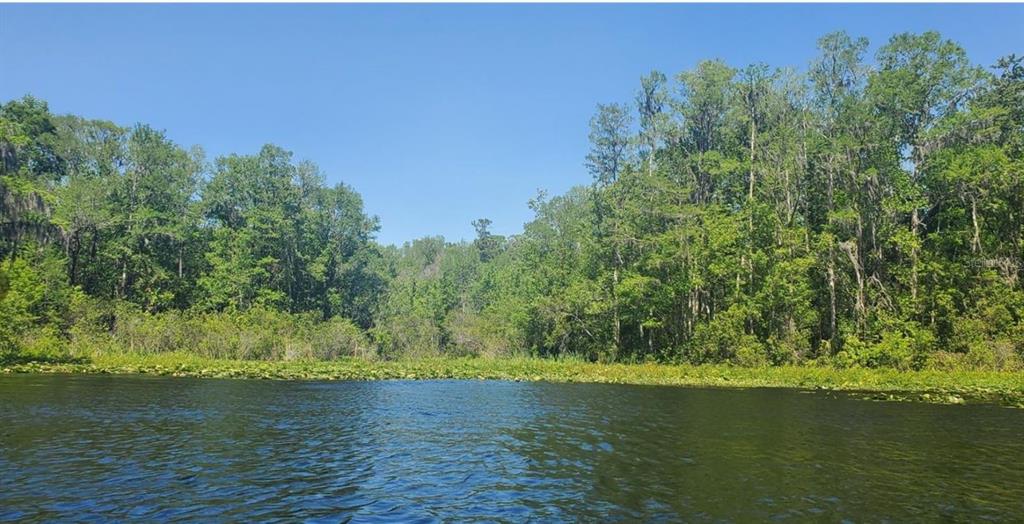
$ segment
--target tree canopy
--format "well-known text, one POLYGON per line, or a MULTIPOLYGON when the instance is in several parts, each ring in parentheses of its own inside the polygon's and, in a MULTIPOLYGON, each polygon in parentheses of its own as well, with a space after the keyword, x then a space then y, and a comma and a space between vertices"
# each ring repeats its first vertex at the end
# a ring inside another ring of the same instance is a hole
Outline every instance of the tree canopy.
POLYGON ((515 236, 494 235, 488 218, 475 219, 476 239, 456 244, 434 236, 391 248, 374 241, 379 219, 365 214, 361 197, 347 184, 328 185, 317 167, 272 144, 251 155, 229 155, 209 161, 200 148, 184 148, 144 123, 129 127, 50 112, 45 102, 29 97, 0 104, 0 351, 17 352, 42 336, 70 345, 85 332, 110 334, 131 328, 123 319, 235 316, 269 311, 314 323, 344 322, 380 357, 437 354, 580 356, 590 359, 725 362, 754 365, 815 362, 908 368, 947 364, 999 368, 1020 366, 1024 355, 1024 73, 1021 58, 1011 55, 986 68, 970 63, 964 48, 934 32, 895 35, 866 62, 867 41, 838 31, 818 40, 818 55, 803 72, 760 64, 737 67, 712 59, 672 76, 655 70, 641 78, 632 104, 601 103, 590 123, 591 150, 582 161, 594 182, 554 197, 541 193, 528 203, 536 216, 515 236))

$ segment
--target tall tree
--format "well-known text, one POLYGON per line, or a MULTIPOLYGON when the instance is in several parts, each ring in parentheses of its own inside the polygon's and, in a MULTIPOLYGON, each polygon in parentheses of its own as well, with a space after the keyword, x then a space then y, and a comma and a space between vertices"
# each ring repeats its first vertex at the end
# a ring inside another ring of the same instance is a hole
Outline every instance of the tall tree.
POLYGON ((909 179, 908 190, 904 198, 910 210, 910 236, 902 247, 909 253, 911 264, 909 282, 912 300, 916 302, 918 293, 920 237, 921 228, 926 226, 921 213, 927 212, 920 186, 921 169, 930 151, 929 136, 936 124, 961 109, 981 78, 979 69, 971 65, 963 48, 935 32, 926 32, 919 35, 905 33, 894 36, 878 51, 879 72, 871 78, 869 89, 880 116, 887 119, 894 127, 902 158, 907 167, 909 179))

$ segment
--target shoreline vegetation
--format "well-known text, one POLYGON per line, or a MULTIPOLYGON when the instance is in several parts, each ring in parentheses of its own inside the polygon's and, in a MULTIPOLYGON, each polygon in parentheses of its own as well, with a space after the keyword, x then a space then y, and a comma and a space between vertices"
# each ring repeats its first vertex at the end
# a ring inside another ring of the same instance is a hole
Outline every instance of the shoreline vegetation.
POLYGON ((891 369, 845 368, 805 366, 741 367, 736 366, 645 363, 597 363, 574 359, 446 357, 386 361, 352 357, 331 361, 259 361, 208 358, 180 352, 147 355, 107 354, 63 361, 28 360, 0 365, 0 374, 24 373, 71 374, 136 374, 180 377, 318 381, 415 380, 445 379, 531 381, 717 388, 781 388, 846 392, 858 398, 881 401, 909 401, 945 404, 991 403, 1024 409, 1024 373, 1000 371, 945 371, 939 370, 905 371, 891 369))
POLYGON ((664 384, 802 387, 937 395, 951 402, 968 398, 1022 398, 1024 362, 1024 57, 1012 55, 977 65, 960 45, 934 32, 894 34, 870 56, 868 40, 837 31, 819 38, 817 58, 791 68, 704 60, 685 71, 644 75, 628 103, 598 104, 590 122, 589 151, 581 161, 591 179, 559 195, 538 194, 526 203, 534 215, 515 235, 495 235, 488 217, 471 221, 476 238, 454 242, 432 235, 397 246, 378 242, 380 219, 367 213, 357 190, 278 145, 213 158, 142 122, 130 126, 51 111, 46 102, 29 95, 0 104, 0 366, 13 371, 121 372, 278 378, 503 378, 664 384))

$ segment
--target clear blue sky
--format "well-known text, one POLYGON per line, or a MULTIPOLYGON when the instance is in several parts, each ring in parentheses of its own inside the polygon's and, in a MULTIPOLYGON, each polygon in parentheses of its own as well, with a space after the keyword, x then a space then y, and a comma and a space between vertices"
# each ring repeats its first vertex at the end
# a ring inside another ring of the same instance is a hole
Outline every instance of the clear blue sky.
POLYGON ((540 187, 555 195, 590 180, 582 164, 587 148, 587 123, 597 102, 631 101, 640 76, 653 68, 674 74, 714 56, 738 66, 757 61, 803 68, 814 55, 816 37, 839 28, 871 39, 872 52, 894 32, 937 30, 963 44, 974 61, 987 65, 1008 52, 1024 53, 1024 5, 118 5, 0 5, 0 101, 31 94, 49 101, 52 111, 112 120, 120 124, 151 123, 182 145, 202 144, 209 156, 253 152, 270 141, 320 165, 330 182, 345 181, 362 194, 368 211, 382 218, 381 242, 397 243, 434 233, 453 239, 472 238, 471 219, 490 217, 497 233, 516 233, 531 216, 526 203, 540 187))

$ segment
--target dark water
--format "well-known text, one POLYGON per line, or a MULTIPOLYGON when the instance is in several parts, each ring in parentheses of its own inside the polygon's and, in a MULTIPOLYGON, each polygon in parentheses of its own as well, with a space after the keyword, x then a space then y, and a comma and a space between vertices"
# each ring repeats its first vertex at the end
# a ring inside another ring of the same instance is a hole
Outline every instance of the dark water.
POLYGON ((66 520, 329 521, 634 521, 963 521, 1024 519, 1024 411, 988 406, 944 406, 860 401, 840 396, 780 390, 711 390, 629 386, 450 381, 315 383, 132 377, 44 376, 0 376, 0 520, 66 520))

